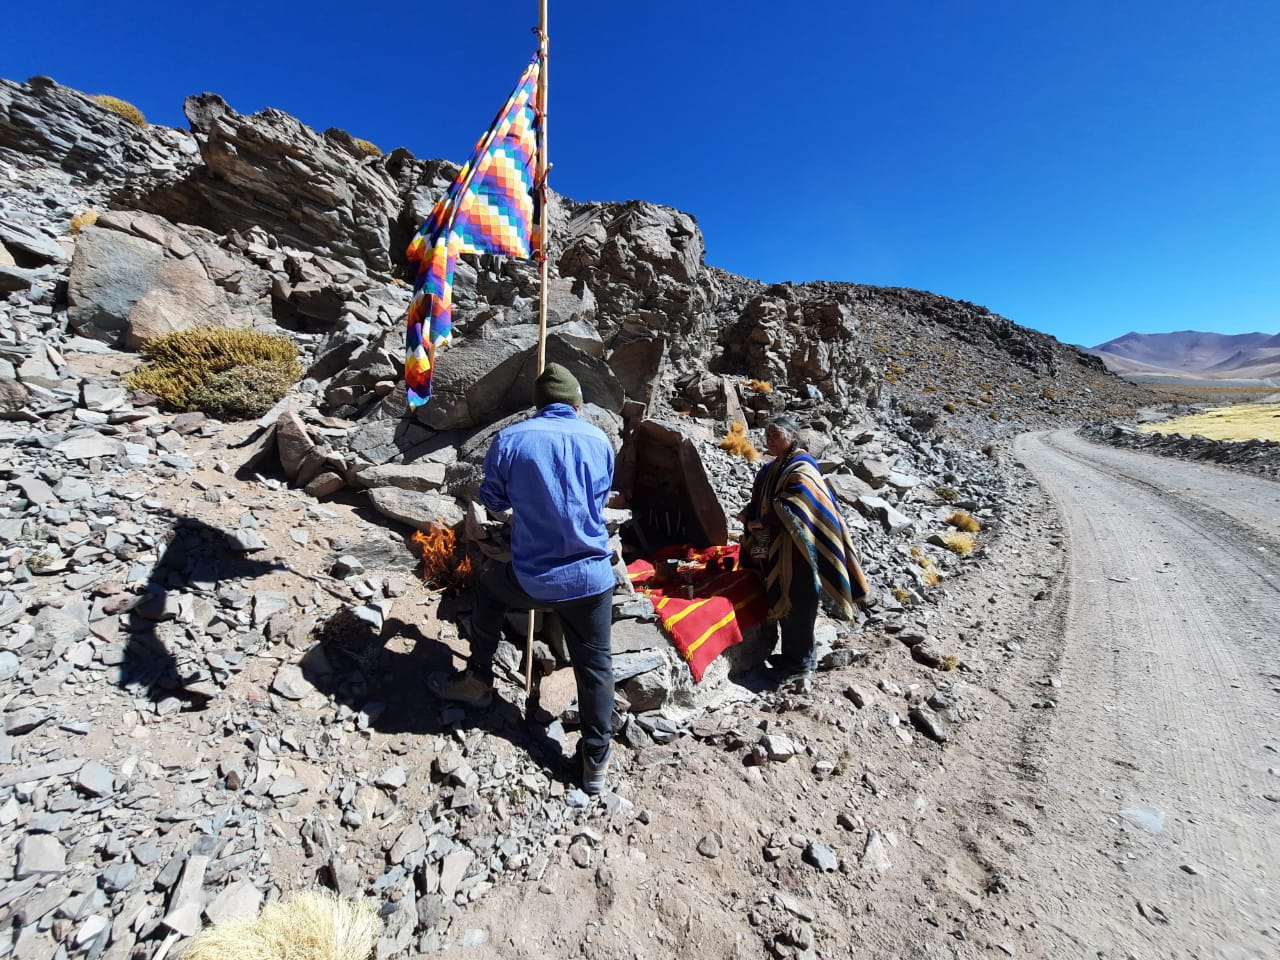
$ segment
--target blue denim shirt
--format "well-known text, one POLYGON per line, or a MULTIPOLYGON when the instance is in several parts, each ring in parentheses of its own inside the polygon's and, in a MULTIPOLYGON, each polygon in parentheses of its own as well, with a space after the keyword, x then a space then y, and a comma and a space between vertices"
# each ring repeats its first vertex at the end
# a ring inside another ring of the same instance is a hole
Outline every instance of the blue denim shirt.
POLYGON ((603 511, 612 485, 615 453, 602 430, 578 418, 573 406, 555 402, 541 408, 532 418, 503 429, 494 439, 484 460, 484 479, 478 497, 489 510, 513 510, 512 550, 514 574, 523 589, 536 600, 561 601, 591 597, 615 586, 603 511))

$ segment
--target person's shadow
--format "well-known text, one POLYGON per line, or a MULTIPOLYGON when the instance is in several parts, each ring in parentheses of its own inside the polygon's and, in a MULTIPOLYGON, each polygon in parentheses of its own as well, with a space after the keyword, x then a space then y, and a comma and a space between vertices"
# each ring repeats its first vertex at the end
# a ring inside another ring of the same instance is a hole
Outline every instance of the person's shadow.
MULTIPOLYGON (((217 605, 216 591, 222 582, 260 576, 284 566, 258 560, 233 549, 227 533, 198 519, 170 514, 172 523, 166 545, 140 591, 128 601, 131 606, 122 621, 127 633, 117 684, 149 698, 156 703, 173 698, 191 709, 202 709, 213 694, 208 663, 209 645, 193 632, 201 630, 199 604, 217 605)), ((226 651, 234 662, 240 658, 238 651, 226 651)))
MULTIPOLYGON (((226 631, 225 642, 209 636, 207 619, 216 611, 223 624, 238 612, 252 613, 253 579, 290 568, 279 561, 257 560, 232 546, 229 534, 200 520, 170 514, 172 523, 166 544, 139 593, 127 599, 128 608, 121 622, 127 632, 117 685, 149 699, 161 710, 201 710, 221 694, 222 685, 266 644, 259 625, 248 631, 226 631)), ((369 716, 369 727, 388 734, 432 734, 449 732, 465 722, 508 740, 523 749, 554 778, 571 781, 561 745, 536 723, 527 722, 520 706, 497 695, 490 709, 470 710, 440 700, 428 687, 428 676, 451 670, 453 651, 445 644, 424 634, 418 625, 391 617, 379 630, 356 614, 355 603, 340 608, 316 626, 313 641, 300 663, 304 678, 323 694, 369 716), (398 635, 408 641, 406 652, 388 649, 387 642, 398 635)), ((445 598, 437 613, 447 619, 467 606, 467 599, 445 598)))
MULTIPOLYGON (((447 674, 452 668, 454 651, 442 642, 426 635, 418 624, 395 617, 387 619, 380 630, 349 607, 343 607, 316 628, 316 643, 301 660, 303 676, 317 689, 353 710, 365 712, 369 727, 381 733, 418 735, 448 733, 463 724, 505 739, 528 754, 549 776, 567 783, 576 782, 560 742, 549 735, 540 723, 527 719, 520 703, 506 700, 497 689, 491 706, 482 709, 466 708, 440 699, 429 687, 430 676, 447 674), (391 639, 399 637, 405 652, 388 648, 391 639)), ((456 604, 450 598, 442 601, 440 612, 443 617, 456 604)))

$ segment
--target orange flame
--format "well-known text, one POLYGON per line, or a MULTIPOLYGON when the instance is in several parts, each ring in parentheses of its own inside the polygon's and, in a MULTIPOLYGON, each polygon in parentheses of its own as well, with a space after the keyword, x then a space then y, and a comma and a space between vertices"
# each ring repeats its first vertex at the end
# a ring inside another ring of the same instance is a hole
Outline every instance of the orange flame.
POLYGON ((415 551, 423 561, 422 577, 425 583, 434 589, 462 589, 469 585, 474 571, 469 557, 458 549, 456 532, 448 527, 432 523, 425 531, 416 531, 410 539, 415 551))

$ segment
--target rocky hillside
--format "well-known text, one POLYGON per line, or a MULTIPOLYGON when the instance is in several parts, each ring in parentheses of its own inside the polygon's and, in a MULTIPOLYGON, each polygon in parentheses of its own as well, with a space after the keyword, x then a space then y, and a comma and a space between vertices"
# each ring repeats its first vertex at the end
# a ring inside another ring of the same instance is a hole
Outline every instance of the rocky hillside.
MULTIPOLYGON (((467 600, 423 585, 405 537, 440 524, 458 532, 476 562, 502 554, 507 526, 469 502, 492 433, 528 409, 536 343, 537 281, 530 265, 482 255, 458 266, 454 344, 442 355, 432 402, 409 415, 401 387, 406 241, 457 170, 452 163, 377 152, 337 129, 319 133, 274 110, 244 117, 212 94, 187 99, 188 130, 141 126, 74 90, 40 78, 0 84, 0 510, 0 713, 0 914, 7 934, 0 955, 150 957, 199 929, 316 879, 348 895, 376 898, 387 925, 378 956, 397 957, 459 940, 464 912, 498 883, 539 882, 560 864, 588 865, 606 835, 642 823, 625 786, 696 739, 742 752, 748 764, 782 763, 804 749, 775 733, 776 722, 731 715, 747 688, 734 683, 764 654, 756 636, 729 650, 697 686, 620 570, 614 629, 621 787, 590 803, 547 758, 572 749, 575 713, 562 646, 551 623, 538 631, 539 705, 506 687, 507 710, 476 716, 429 700, 421 676, 452 664, 467 600), (214 325, 283 333, 300 348, 306 375, 258 422, 226 424, 124 388, 139 346, 166 332, 214 325)), ((795 413, 843 502, 880 601, 853 625, 820 618, 825 666, 838 672, 871 661, 896 673, 825 708, 839 725, 912 751, 947 740, 974 708, 948 668, 980 657, 981 631, 948 628, 982 622, 965 591, 950 589, 1001 535, 1008 496, 999 440, 1015 430, 1129 412, 1145 395, 1081 353, 975 306, 916 291, 827 283, 770 287, 707 266, 702 237, 691 215, 644 202, 582 204, 553 196, 549 358, 569 365, 583 382, 587 414, 619 444, 618 496, 611 516, 619 562, 656 543, 732 536, 755 466, 719 445, 734 420, 755 437, 770 412, 795 413), (982 529, 972 542, 952 538, 957 508, 982 529)), ((813 932, 780 933, 767 921, 758 933, 777 955, 810 955, 813 932)), ((815 839, 795 852, 827 865, 831 850, 815 839)), ((518 675, 520 650, 504 644, 501 665, 518 675)), ((785 843, 767 859, 792 869, 785 843)))

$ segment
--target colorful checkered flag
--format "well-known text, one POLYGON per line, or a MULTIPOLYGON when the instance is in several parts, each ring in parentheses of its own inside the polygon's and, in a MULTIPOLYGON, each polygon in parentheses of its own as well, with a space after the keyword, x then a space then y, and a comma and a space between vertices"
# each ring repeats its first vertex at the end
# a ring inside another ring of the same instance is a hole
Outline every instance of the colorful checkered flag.
POLYGON ((496 253, 528 259, 540 255, 536 153, 541 119, 534 104, 541 62, 535 56, 497 117, 479 141, 470 160, 435 207, 407 249, 407 257, 416 267, 415 295, 407 315, 405 378, 408 403, 411 408, 425 404, 430 397, 436 350, 451 339, 452 280, 459 253, 496 253))

